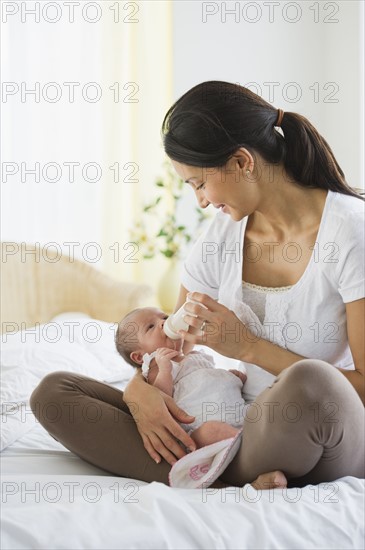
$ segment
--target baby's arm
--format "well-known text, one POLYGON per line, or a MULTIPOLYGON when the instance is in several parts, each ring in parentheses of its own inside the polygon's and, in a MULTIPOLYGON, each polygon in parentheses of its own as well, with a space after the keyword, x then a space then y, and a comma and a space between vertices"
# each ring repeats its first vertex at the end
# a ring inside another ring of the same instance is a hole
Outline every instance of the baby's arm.
POLYGON ((156 353, 155 359, 158 367, 158 374, 153 377, 152 371, 148 378, 149 383, 156 387, 168 395, 172 397, 173 393, 173 387, 172 370, 171 359, 176 356, 179 355, 179 351, 168 349, 170 348, 159 348, 156 353))

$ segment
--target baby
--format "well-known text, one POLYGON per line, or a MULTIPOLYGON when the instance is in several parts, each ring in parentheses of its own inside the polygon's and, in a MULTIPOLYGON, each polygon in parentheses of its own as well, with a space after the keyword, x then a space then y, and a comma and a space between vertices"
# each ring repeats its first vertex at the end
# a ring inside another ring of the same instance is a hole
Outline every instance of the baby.
POLYGON ((190 343, 171 339, 163 331, 164 323, 168 316, 163 312, 154 308, 143 308, 132 311, 119 323, 116 335, 116 344, 118 352, 133 366, 140 367, 148 383, 156 387, 175 399, 176 404, 196 419, 192 424, 181 424, 195 442, 198 448, 235 436, 242 426, 246 407, 241 391, 246 378, 245 374, 237 370, 227 370, 215 368, 213 358, 202 351, 193 351, 190 343))
MULTIPOLYGON (((202 351, 193 351, 193 345, 182 340, 173 340, 164 333, 163 327, 168 315, 156 308, 147 307, 131 311, 119 322, 115 338, 116 347, 121 356, 131 365, 142 370, 147 382, 174 398, 177 405, 195 418, 192 424, 180 424, 189 434, 199 448, 233 437, 242 428, 245 412, 247 407, 241 393, 242 387, 247 378, 245 374, 235 369, 227 370, 215 368, 213 358, 202 351)), ((265 489, 286 486, 286 478, 282 472, 277 471, 262 475, 251 484, 257 489, 265 489)), ((223 487, 218 483, 217 487, 223 487)))

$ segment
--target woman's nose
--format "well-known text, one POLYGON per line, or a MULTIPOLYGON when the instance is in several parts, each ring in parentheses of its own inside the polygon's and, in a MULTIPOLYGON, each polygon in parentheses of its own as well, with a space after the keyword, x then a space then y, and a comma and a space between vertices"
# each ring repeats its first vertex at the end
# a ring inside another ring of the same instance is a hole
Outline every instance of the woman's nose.
POLYGON ((199 200, 199 204, 200 208, 204 209, 208 207, 210 203, 207 199, 203 198, 204 199, 199 200))
POLYGON ((198 203, 200 208, 206 208, 210 203, 206 198, 202 192, 196 192, 196 195, 198 203))

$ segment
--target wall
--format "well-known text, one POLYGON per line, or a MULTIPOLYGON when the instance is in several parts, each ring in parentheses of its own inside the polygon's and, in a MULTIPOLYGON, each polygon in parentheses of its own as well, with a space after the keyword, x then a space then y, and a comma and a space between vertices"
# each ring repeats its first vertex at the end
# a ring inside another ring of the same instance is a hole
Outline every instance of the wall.
POLYGON ((364 150, 363 131, 364 74, 363 70, 364 32, 363 28, 364 2, 342 0, 334 2, 290 1, 211 2, 189 1, 174 1, 174 90, 175 99, 194 85, 206 80, 223 80, 246 85, 250 83, 251 89, 279 108, 300 113, 309 118, 330 144, 351 185, 364 188, 363 155, 364 150))

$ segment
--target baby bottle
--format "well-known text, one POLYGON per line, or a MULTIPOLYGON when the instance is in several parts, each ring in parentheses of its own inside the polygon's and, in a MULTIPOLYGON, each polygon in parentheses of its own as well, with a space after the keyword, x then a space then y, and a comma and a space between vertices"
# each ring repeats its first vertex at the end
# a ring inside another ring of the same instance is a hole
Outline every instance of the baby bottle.
POLYGON ((164 324, 163 329, 166 335, 170 338, 174 340, 181 339, 181 335, 177 333, 180 330, 188 331, 190 325, 184 321, 183 318, 186 314, 193 315, 193 314, 188 313, 184 308, 187 302, 198 304, 202 306, 200 303, 192 300, 187 300, 180 308, 178 311, 171 315, 167 318, 164 324))

